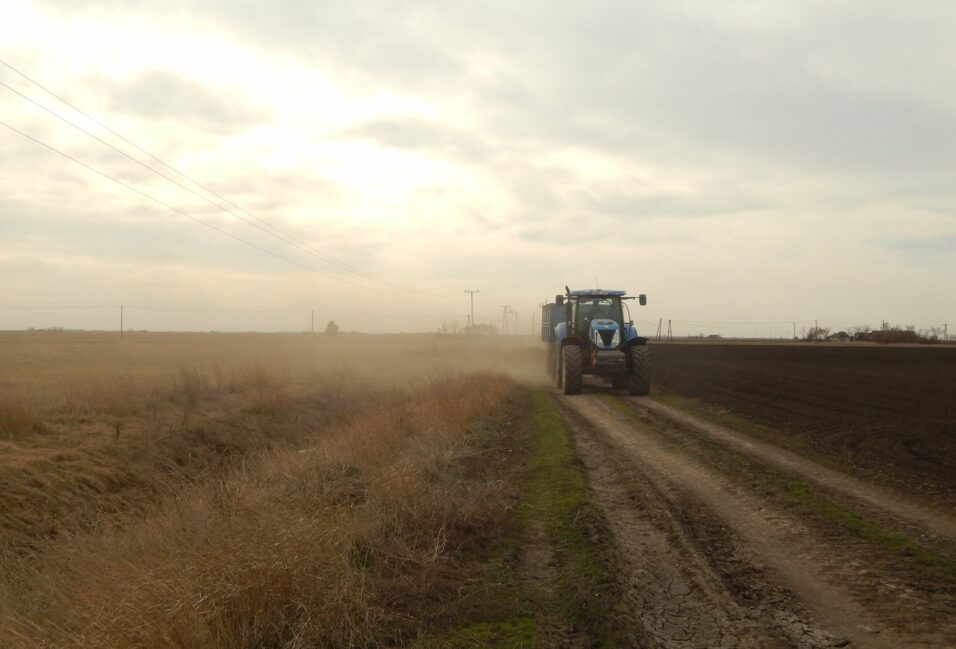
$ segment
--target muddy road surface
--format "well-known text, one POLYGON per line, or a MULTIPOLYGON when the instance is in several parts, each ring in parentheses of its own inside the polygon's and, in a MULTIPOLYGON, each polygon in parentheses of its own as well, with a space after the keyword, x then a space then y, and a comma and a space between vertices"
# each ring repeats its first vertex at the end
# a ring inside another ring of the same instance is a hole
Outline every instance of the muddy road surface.
POLYGON ((553 395, 574 435, 577 452, 588 473, 595 500, 611 529, 610 551, 625 594, 621 607, 643 646, 663 648, 821 648, 825 647, 926 648, 956 647, 956 519, 952 512, 929 508, 853 475, 848 475, 730 429, 703 420, 647 397, 630 397, 587 387, 582 395, 553 395))

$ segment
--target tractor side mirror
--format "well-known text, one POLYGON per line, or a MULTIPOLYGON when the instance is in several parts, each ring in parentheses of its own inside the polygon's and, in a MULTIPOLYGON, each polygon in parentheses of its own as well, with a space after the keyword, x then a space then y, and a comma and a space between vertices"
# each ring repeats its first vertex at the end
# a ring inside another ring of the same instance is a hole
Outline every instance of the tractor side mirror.
POLYGON ((647 304, 647 299, 645 294, 640 294, 638 300, 639 298, 639 304, 643 306, 647 304))
POLYGON ((564 303, 564 296, 562 295, 556 295, 555 298, 555 303, 558 305, 563 305, 564 303))

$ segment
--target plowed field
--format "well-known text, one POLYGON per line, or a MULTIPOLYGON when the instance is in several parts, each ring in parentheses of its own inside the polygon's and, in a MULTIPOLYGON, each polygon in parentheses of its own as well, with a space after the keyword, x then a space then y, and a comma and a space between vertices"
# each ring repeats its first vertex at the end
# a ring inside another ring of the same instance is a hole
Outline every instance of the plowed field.
POLYGON ((856 471, 905 493, 913 493, 940 505, 956 505, 956 348, 799 345, 665 344, 653 346, 654 385, 664 399, 668 394, 695 399, 705 409, 711 406, 756 424, 749 432, 772 439, 776 443, 856 471))

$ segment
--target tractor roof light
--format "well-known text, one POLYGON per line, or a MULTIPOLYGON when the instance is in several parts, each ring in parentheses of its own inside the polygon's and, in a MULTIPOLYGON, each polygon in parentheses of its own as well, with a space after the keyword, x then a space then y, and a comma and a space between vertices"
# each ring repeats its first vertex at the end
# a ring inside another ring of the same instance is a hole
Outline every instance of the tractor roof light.
POLYGON ((593 296, 598 297, 622 297, 626 295, 626 291, 622 290, 589 289, 584 289, 582 290, 569 290, 568 295, 576 298, 593 296))

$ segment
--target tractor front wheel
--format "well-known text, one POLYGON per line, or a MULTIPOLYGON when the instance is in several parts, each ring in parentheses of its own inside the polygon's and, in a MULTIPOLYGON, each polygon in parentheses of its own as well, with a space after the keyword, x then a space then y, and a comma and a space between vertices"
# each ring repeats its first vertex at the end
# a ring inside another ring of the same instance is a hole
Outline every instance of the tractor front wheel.
POLYGON ((635 345, 630 349, 631 365, 628 381, 628 390, 631 395, 645 395, 649 393, 650 387, 650 351, 648 347, 641 345, 635 345))
POLYGON ((561 384, 564 394, 576 394, 581 391, 583 376, 583 357, 581 348, 575 345, 566 345, 562 350, 562 359, 560 376, 561 384))

